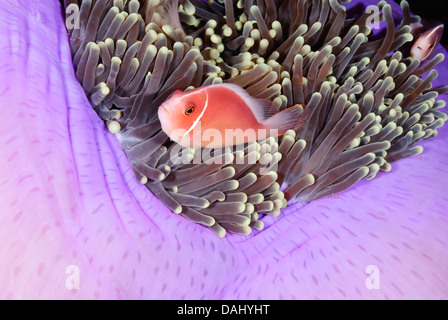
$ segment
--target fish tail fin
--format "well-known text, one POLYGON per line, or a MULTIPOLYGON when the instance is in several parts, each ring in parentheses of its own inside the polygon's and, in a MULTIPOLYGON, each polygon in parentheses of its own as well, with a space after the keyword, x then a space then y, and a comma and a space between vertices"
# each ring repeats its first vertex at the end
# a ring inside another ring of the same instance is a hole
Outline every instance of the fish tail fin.
POLYGON ((266 129, 271 130, 278 130, 278 136, 283 135, 286 131, 291 130, 296 130, 301 127, 302 123, 308 118, 309 114, 309 108, 305 108, 304 109, 305 105, 295 105, 280 112, 274 115, 267 119, 262 123, 266 129))

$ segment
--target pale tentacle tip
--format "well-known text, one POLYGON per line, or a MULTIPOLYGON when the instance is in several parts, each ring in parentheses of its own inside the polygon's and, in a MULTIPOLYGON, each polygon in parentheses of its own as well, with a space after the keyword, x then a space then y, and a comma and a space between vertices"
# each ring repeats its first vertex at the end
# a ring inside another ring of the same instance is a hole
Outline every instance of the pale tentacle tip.
POLYGON ((112 120, 108 121, 107 122, 107 127, 110 132, 116 134, 114 133, 118 133, 121 129, 121 126, 119 122, 112 120))

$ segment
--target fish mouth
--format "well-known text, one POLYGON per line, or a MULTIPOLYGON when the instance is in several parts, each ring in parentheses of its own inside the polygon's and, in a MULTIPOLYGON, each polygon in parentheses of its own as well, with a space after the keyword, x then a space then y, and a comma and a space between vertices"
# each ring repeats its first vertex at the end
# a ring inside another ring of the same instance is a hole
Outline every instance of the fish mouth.
POLYGON ((169 113, 165 106, 163 104, 159 106, 159 112, 161 110, 165 112, 165 113, 169 113))
POLYGON ((160 105, 158 109, 157 115, 161 125, 162 130, 166 133, 170 131, 171 125, 170 119, 172 118, 172 115, 164 105, 160 105))
MULTIPOLYGON (((173 115, 171 111, 164 105, 163 104, 159 106, 158 113, 160 115, 164 115, 169 118, 173 117, 173 115)), ((160 119, 160 116, 159 117, 160 119)))

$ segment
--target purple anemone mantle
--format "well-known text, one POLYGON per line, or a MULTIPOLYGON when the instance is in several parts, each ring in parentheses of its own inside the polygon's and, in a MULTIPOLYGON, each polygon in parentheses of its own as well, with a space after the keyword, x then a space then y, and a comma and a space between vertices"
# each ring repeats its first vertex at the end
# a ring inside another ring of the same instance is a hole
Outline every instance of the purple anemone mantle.
MULTIPOLYGON (((448 178, 448 125, 441 129, 436 139, 423 143, 423 154, 394 163, 392 172, 380 175, 371 181, 363 181, 346 192, 304 205, 290 205, 273 224, 266 220, 267 229, 248 236, 228 235, 222 240, 212 232, 170 211, 144 187, 135 180, 126 158, 114 136, 109 133, 90 105, 74 75, 66 32, 59 1, 4 0, 0 2, 0 102, 2 123, 0 129, 0 298, 90 298, 161 299, 332 298, 372 299, 448 298, 448 198, 446 189, 448 178)), ((448 62, 437 66, 440 76, 436 85, 448 83, 448 62)), ((352 1, 370 4, 375 1, 352 1)))

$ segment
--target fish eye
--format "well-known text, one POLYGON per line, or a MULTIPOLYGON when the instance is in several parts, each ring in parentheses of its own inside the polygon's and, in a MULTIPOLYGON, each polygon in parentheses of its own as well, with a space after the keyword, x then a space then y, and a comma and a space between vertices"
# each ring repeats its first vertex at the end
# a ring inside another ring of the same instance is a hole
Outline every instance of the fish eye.
POLYGON ((194 112, 195 108, 192 104, 191 106, 190 106, 185 110, 184 114, 188 116, 189 115, 190 115, 194 112))

